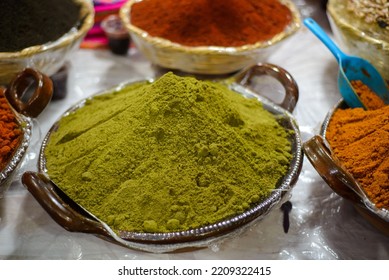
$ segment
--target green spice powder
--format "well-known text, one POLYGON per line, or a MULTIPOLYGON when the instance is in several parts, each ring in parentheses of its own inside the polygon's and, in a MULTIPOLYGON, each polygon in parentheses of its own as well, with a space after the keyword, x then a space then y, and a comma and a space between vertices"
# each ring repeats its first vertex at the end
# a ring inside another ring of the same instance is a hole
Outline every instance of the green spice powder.
POLYGON ((248 99, 218 83, 200 81, 190 77, 179 77, 169 72, 155 82, 134 84, 119 91, 95 97, 87 102, 84 107, 61 119, 58 130, 53 133, 46 148, 47 167, 50 178, 70 197, 114 229, 139 232, 164 232, 186 230, 217 222, 243 212, 269 194, 275 187, 277 182, 288 170, 291 158, 291 145, 288 139, 291 133, 278 124, 276 117, 264 109, 258 99, 248 99))

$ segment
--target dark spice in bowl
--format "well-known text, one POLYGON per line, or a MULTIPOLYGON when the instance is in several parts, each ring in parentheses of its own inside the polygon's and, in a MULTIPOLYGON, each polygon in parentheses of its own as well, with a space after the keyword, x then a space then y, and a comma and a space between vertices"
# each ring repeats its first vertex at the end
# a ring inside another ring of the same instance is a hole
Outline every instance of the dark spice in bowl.
POLYGON ((39 45, 56 40, 69 31, 76 25, 79 19, 80 7, 75 1, 71 0, 5 0, 0 0, 0 52, 15 52, 31 46, 39 45))

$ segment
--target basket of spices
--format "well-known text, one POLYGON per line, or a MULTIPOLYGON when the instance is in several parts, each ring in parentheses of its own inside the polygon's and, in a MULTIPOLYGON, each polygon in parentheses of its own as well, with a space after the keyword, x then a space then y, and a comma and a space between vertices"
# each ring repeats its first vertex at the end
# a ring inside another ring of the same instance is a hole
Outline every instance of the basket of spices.
POLYGON ((353 81, 353 85, 368 109, 358 108, 349 108, 342 99, 327 116, 323 123, 320 134, 313 137, 304 144, 304 150, 307 157, 321 176, 335 192, 352 203, 361 215, 382 232, 389 235, 389 128, 389 106, 365 85, 358 81, 353 81))
POLYGON ((386 81, 389 81, 389 4, 387 0, 328 0, 327 9, 330 23, 335 37, 344 50, 349 54, 361 57, 371 62, 383 76, 386 81))
POLYGON ((45 75, 30 68, 26 68, 14 77, 7 88, 3 87, 0 88, 0 198, 6 191, 25 155, 31 139, 33 126, 32 119, 38 116, 44 109, 51 99, 53 90, 53 86, 51 80, 45 75), (27 90, 33 91, 30 98, 26 101, 22 100, 23 96, 27 90))
POLYGON ((38 70, 49 76, 58 72, 67 60, 72 52, 76 50, 89 29, 92 27, 94 16, 93 4, 88 0, 43 0, 39 1, 31 0, 19 0, 16 5, 14 0, 2 0, 0 3, 0 66, 1 70, 0 75, 0 84, 5 84, 9 83, 13 76, 27 67, 33 68, 38 70))
POLYGON ((272 209, 286 200, 299 175, 302 163, 301 141, 297 124, 288 110, 293 110, 298 98, 298 89, 292 77, 283 69, 274 65, 265 64, 250 67, 234 77, 220 82, 201 81, 191 77, 179 77, 170 72, 157 79, 123 84, 87 99, 71 108, 53 125, 42 144, 38 165, 38 172, 25 172, 22 178, 23 183, 36 199, 57 222, 67 230, 91 233, 130 248, 153 252, 165 252, 204 246, 238 233, 265 216, 272 209), (270 75, 279 79, 288 92, 280 106, 250 91, 258 75, 270 75))
POLYGON ((300 26, 300 18, 298 10, 292 1, 286 0, 267 0, 263 1, 243 0, 215 0, 211 1, 203 0, 180 1, 132 0, 124 4, 121 9, 120 15, 135 44, 145 57, 155 64, 165 68, 200 74, 226 74, 235 72, 265 59, 276 46, 297 31, 300 26))

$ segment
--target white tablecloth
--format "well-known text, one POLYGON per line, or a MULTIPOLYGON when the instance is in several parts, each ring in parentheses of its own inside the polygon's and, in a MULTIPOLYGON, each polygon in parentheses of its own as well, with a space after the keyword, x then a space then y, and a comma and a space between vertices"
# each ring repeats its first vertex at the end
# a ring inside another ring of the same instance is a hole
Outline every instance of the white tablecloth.
MULTIPOLYGON (((0 201, 0 259, 171 259, 346 259, 389 259, 389 238, 376 230, 358 214, 351 204, 334 194, 305 158, 299 179, 292 192, 291 201, 294 207, 290 214, 291 229, 285 234, 282 228, 282 211, 275 209, 259 223, 237 236, 206 248, 180 253, 157 254, 137 251, 116 245, 89 234, 69 232, 60 226, 49 216, 20 182, 20 174, 27 170, 36 170, 37 157, 42 138, 57 118, 71 105, 92 94, 111 87, 125 81, 137 80, 155 76, 158 71, 137 52, 136 48, 132 48, 126 57, 112 55, 108 50, 79 50, 72 56, 67 97, 61 100, 53 100, 36 121, 33 142, 30 147, 29 156, 21 168, 18 176, 0 201)), ((335 58, 317 38, 304 27, 298 33, 284 43, 266 61, 281 66, 290 72, 297 82, 300 90, 300 99, 293 113, 299 125, 303 141, 318 133, 320 125, 327 113, 340 98, 336 85, 337 65, 335 58)))

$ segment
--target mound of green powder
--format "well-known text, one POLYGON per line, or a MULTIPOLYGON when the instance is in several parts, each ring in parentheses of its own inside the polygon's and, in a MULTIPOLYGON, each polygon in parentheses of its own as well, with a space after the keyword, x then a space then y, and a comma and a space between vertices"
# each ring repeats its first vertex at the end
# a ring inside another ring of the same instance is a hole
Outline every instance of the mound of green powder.
POLYGON ((84 107, 61 119, 58 129, 51 137, 46 148, 47 167, 50 178, 70 197, 114 229, 139 232, 165 232, 191 229, 217 222, 243 212, 269 194, 282 176, 286 174, 291 160, 291 145, 288 139, 291 133, 279 125, 274 115, 265 110, 257 99, 248 99, 218 83, 201 81, 188 77, 179 77, 169 72, 152 83, 139 83, 115 92, 96 97, 86 103, 84 107))
POLYGON ((80 5, 73 0, 0 0, 0 52, 10 52, 19 51, 25 48, 50 42, 56 40, 69 31, 74 27, 79 19, 80 5))

